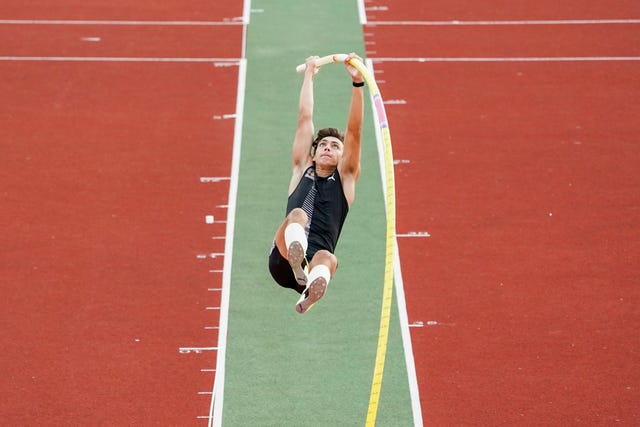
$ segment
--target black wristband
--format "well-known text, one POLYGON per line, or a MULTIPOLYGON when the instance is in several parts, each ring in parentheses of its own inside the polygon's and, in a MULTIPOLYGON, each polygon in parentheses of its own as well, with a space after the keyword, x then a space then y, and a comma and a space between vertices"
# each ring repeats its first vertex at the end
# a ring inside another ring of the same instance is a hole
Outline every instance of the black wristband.
POLYGON ((352 82, 353 87, 363 87, 365 84, 365 82, 363 81, 361 82, 352 82))

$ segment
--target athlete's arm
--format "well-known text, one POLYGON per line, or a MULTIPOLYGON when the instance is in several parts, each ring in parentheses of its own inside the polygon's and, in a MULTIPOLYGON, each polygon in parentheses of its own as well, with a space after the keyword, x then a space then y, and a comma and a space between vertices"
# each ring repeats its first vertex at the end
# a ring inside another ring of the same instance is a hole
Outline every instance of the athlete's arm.
POLYGON ((306 59, 306 68, 299 98, 298 115, 298 121, 292 149, 292 166, 293 172, 289 191, 289 195, 294 189, 305 170, 312 162, 310 152, 314 134, 313 115, 314 100, 313 87, 313 79, 319 68, 315 64, 315 60, 319 57, 313 56, 306 59))
MULTIPOLYGON (((339 171, 342 178, 344 192, 349 204, 353 202, 355 198, 355 184, 359 177, 360 173, 361 147, 361 139, 364 104, 364 87, 353 87, 351 100, 344 143, 344 151, 342 160, 339 166, 339 171)), ((345 61, 346 68, 354 83, 359 83, 363 81, 363 77, 359 71, 345 61)), ((348 59, 354 58, 361 59, 352 52, 348 59)))

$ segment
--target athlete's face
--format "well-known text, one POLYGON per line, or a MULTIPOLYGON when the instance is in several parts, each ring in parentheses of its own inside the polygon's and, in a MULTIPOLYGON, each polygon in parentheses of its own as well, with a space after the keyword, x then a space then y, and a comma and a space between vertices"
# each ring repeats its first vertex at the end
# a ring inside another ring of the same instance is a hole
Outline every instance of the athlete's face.
POLYGON ((317 164, 329 166, 336 166, 342 157, 344 145, 338 138, 329 136, 324 138, 318 142, 316 150, 313 159, 317 164))

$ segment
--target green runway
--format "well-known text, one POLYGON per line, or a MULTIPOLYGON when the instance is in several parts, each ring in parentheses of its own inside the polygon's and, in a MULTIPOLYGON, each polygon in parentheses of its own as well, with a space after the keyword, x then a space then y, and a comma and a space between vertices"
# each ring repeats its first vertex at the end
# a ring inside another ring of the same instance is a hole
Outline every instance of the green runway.
MULTIPOLYGON (((368 95, 366 99, 363 144, 362 174, 357 186, 356 200, 346 221, 336 253, 340 265, 324 298, 306 315, 294 312, 298 294, 275 285, 268 272, 267 257, 276 228, 283 219, 291 170, 291 147, 297 119, 298 96, 302 77, 293 70, 310 55, 357 52, 364 56, 363 38, 355 1, 333 0, 254 0, 247 38, 247 71, 242 144, 238 187, 224 387, 223 426, 362 426, 366 418, 377 344, 384 271, 385 213, 374 127, 368 95)), ((394 301, 388 349, 377 420, 377 426, 411 426, 413 422, 410 396, 397 312, 394 301)), ((350 79, 340 63, 324 66, 315 79, 315 127, 335 126, 344 130, 351 91, 350 79)))

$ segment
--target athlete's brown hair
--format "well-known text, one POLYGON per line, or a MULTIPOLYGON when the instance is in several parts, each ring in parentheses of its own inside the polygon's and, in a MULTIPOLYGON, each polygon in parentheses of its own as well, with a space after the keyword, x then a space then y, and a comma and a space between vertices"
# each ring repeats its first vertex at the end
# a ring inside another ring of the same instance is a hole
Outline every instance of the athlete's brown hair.
POLYGON ((337 128, 328 127, 319 130, 315 139, 313 140, 311 148, 311 155, 314 156, 318 144, 323 138, 330 137, 334 137, 338 139, 344 143, 344 134, 339 131, 337 128))

